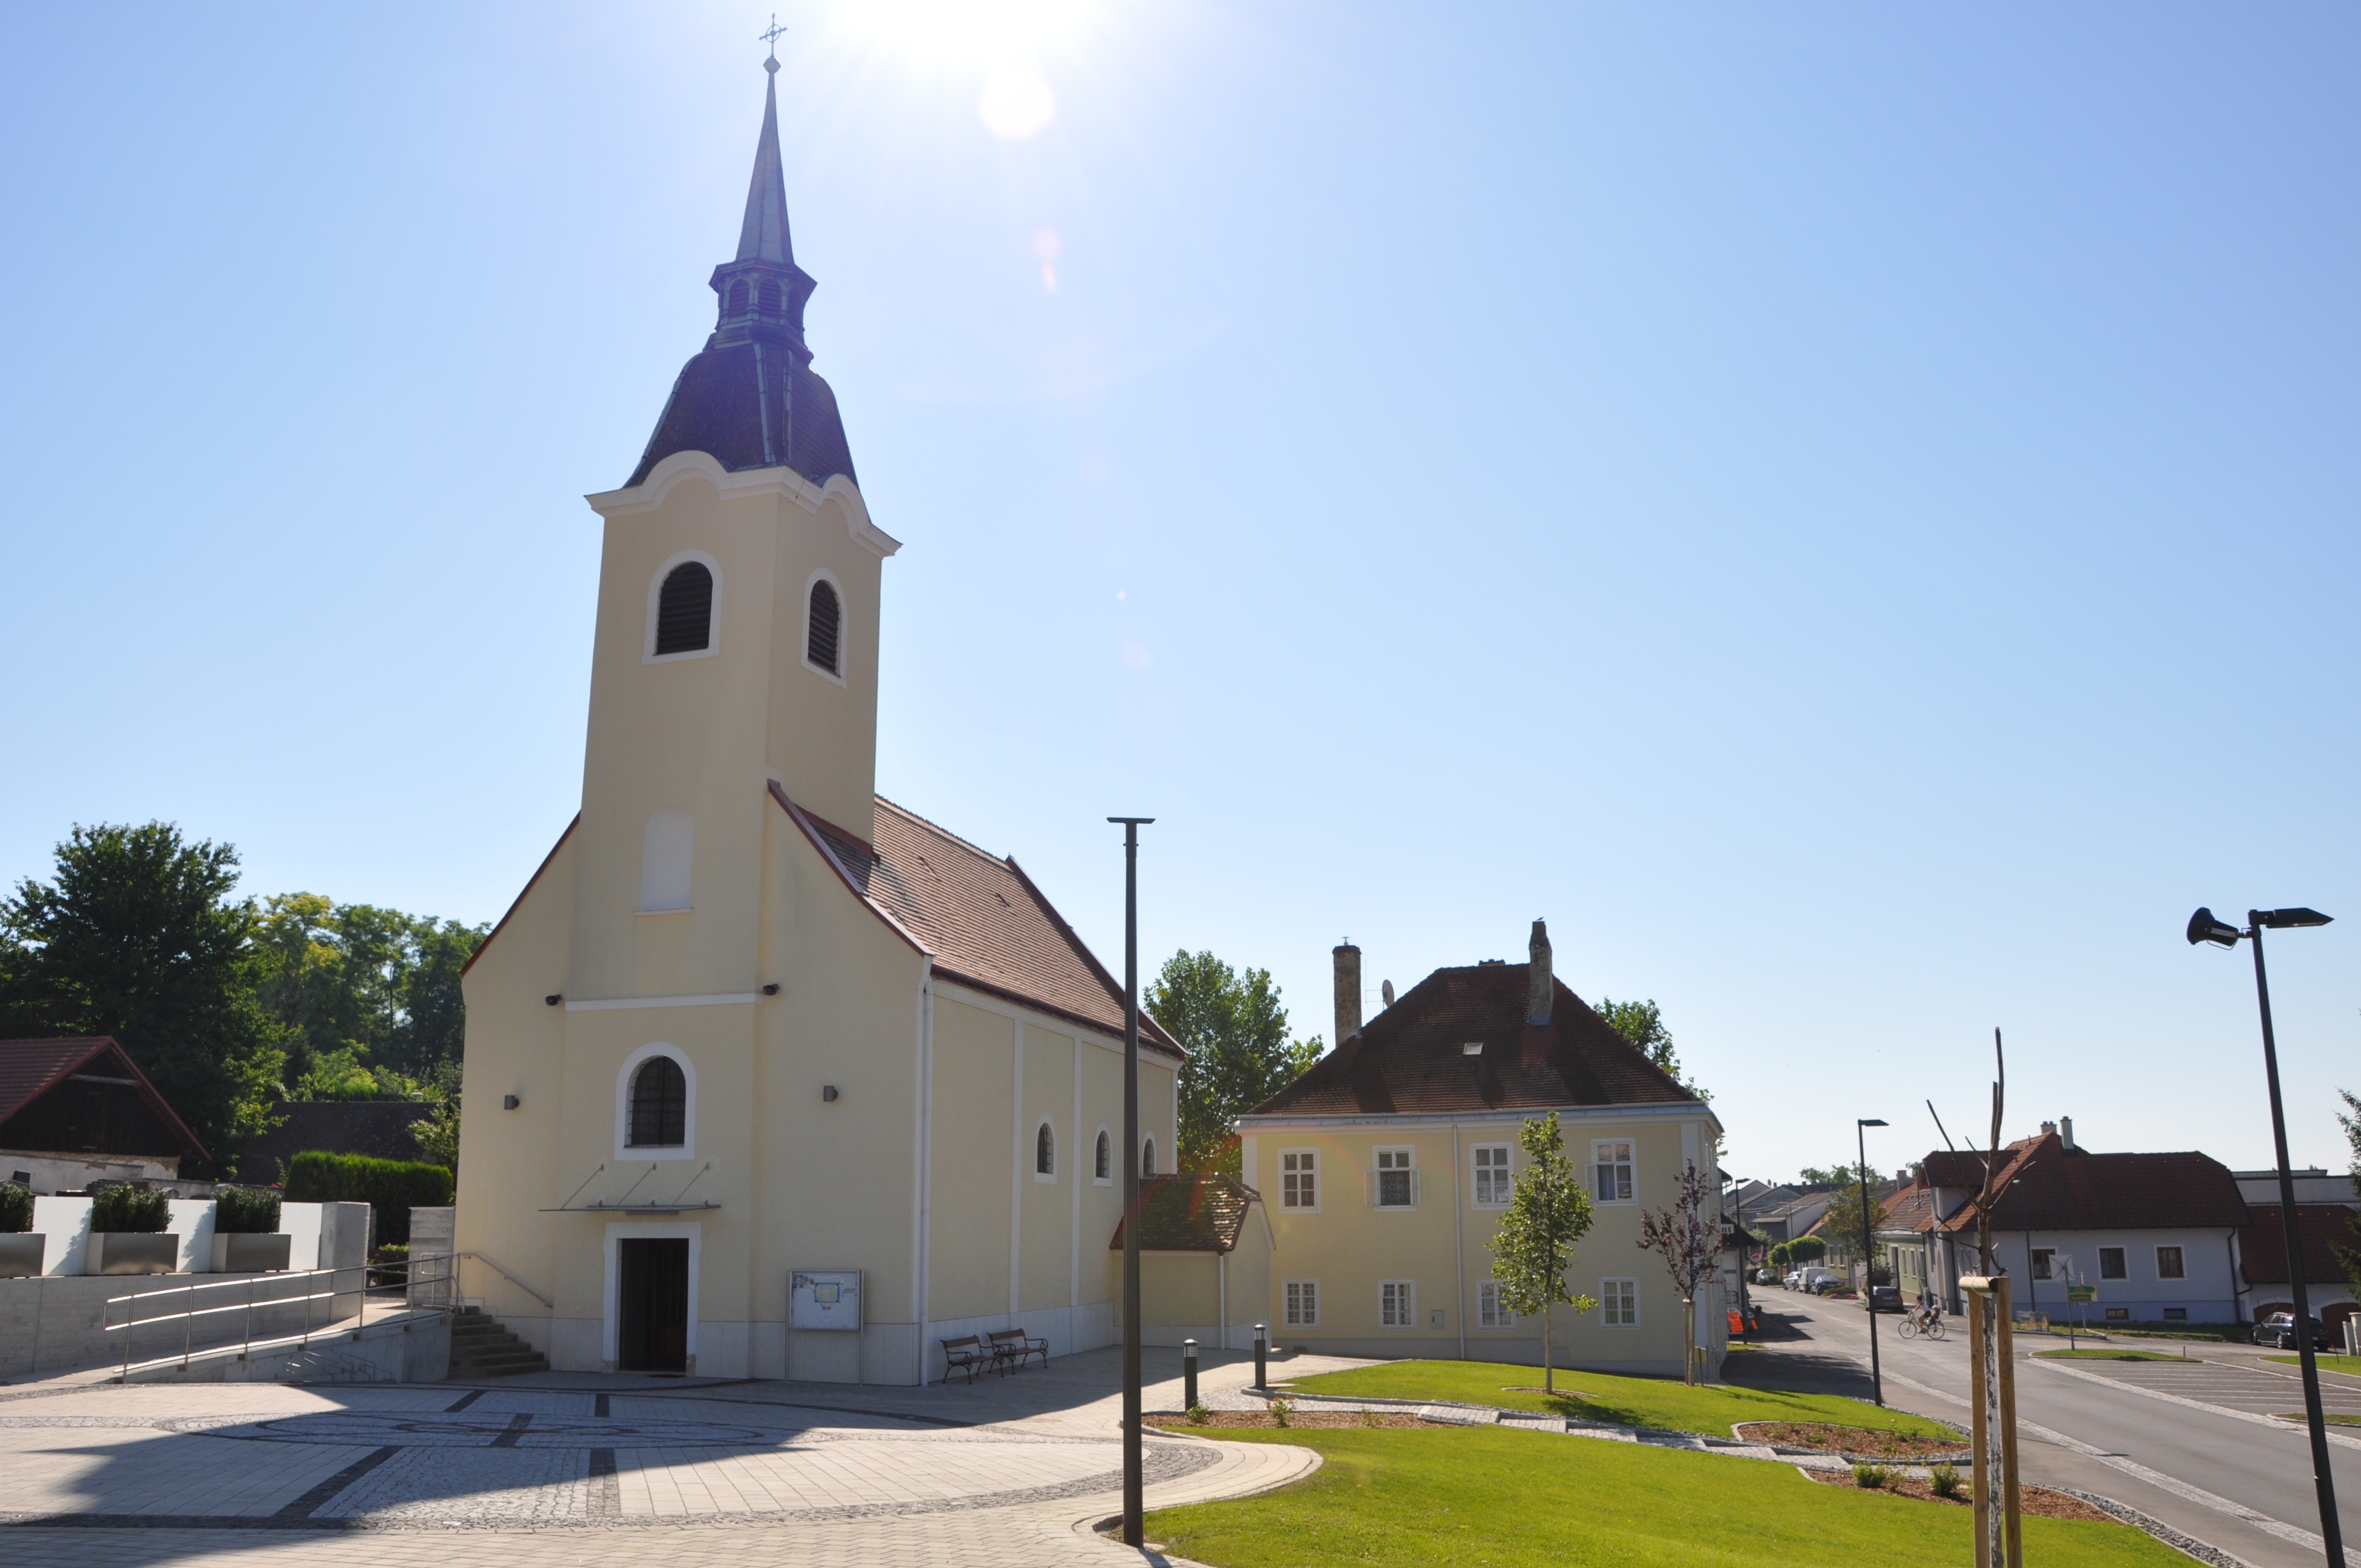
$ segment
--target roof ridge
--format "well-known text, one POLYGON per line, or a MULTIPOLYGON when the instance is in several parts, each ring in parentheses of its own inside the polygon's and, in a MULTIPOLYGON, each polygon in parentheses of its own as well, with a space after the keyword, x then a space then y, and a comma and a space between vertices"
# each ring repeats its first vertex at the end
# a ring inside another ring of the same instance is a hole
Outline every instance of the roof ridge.
POLYGON ((988 861, 1005 869, 1010 863, 1006 857, 996 855, 938 823, 878 794, 873 796, 876 803, 927 828, 982 859, 988 861))

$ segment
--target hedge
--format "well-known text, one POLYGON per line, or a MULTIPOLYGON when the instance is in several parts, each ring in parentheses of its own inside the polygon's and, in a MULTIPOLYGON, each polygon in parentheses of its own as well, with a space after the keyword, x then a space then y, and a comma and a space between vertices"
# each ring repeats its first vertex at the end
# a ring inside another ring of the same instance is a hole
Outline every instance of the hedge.
POLYGON ((223 1186, 215 1190, 216 1213, 214 1232, 218 1234, 268 1234, 277 1233, 280 1224, 281 1195, 269 1190, 223 1186))
POLYGON ((141 1190, 126 1185, 113 1185, 95 1192, 91 1228, 96 1234, 155 1234, 166 1231, 170 1223, 170 1196, 162 1190, 141 1190))
POLYGON ((366 1201, 374 1214, 376 1245, 383 1245, 408 1243, 411 1208, 450 1206, 454 1194, 453 1172, 440 1164, 389 1160, 367 1156, 307 1151, 295 1154, 289 1163, 283 1192, 289 1201, 366 1201))
POLYGON ((13 1182, 0 1183, 0 1234, 30 1232, 34 1209, 33 1195, 28 1188, 13 1182))

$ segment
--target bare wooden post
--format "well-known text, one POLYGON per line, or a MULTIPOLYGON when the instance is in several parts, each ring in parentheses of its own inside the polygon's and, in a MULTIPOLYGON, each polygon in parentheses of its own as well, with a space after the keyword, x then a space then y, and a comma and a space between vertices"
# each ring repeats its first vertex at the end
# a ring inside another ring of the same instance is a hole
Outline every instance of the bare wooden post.
POLYGON ((1974 1526, 1979 1568, 2023 1568, 2016 1444, 2009 1280, 2004 1276, 1967 1277, 1959 1281, 1969 1304, 1971 1368, 1974 1526))

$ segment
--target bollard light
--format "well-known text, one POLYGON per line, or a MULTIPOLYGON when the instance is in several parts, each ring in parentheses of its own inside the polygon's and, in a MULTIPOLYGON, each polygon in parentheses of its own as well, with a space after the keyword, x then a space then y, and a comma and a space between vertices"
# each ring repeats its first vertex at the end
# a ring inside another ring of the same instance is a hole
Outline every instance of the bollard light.
POLYGON ((1199 1342, 1193 1338, 1187 1338, 1183 1340, 1184 1410, 1194 1409, 1198 1404, 1199 1342))
POLYGON ((1254 1344, 1256 1379, 1255 1386, 1258 1390, 1268 1388, 1267 1365, 1268 1323, 1258 1321, 1254 1326, 1255 1338, 1254 1344))

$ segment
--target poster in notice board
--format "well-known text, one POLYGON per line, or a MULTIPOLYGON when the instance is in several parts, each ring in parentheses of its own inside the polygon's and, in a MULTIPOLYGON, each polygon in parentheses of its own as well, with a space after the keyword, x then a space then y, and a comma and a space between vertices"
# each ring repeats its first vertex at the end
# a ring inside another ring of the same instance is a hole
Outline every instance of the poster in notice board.
POLYGON ((801 1330, 858 1330, 862 1323, 862 1271, 856 1270, 797 1270, 791 1275, 790 1327, 801 1330))

